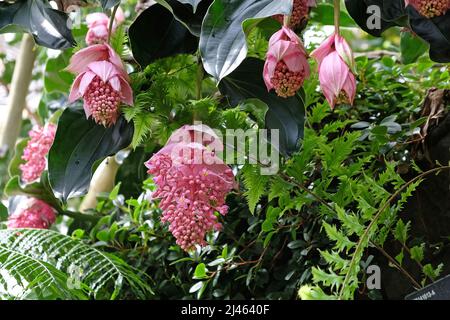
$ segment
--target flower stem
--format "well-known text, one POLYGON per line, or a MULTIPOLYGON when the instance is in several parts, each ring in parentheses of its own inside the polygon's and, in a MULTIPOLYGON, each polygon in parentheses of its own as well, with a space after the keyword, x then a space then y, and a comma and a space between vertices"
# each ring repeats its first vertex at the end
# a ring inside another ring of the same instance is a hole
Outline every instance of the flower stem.
POLYGON ((113 7, 113 9, 110 18, 108 30, 108 44, 110 44, 111 36, 114 22, 116 13, 119 7, 119 6, 120 3, 113 7))
POLYGON ((290 23, 291 15, 284 15, 283 20, 283 26, 288 27, 289 27, 290 23))
POLYGON ((334 18, 335 34, 339 35, 340 33, 340 0, 334 0, 334 18))

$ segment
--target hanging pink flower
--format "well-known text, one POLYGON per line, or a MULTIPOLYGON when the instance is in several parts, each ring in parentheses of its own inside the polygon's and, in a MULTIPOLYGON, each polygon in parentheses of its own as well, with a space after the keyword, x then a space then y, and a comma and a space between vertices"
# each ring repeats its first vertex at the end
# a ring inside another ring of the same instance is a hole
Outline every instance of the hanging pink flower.
MULTIPOLYGON (((316 6, 316 1, 314 0, 294 0, 293 3, 293 8, 292 13, 290 17, 289 26, 290 28, 295 29, 303 23, 305 19, 307 19, 309 12, 310 8, 316 6)), ((283 22, 284 16, 282 15, 277 15, 273 17, 282 24, 283 22)))
POLYGON ((10 215, 8 219, 7 225, 9 229, 18 228, 26 228, 47 229, 54 223, 56 219, 55 210, 45 202, 41 200, 33 198, 28 198, 28 199, 20 203, 13 214, 10 215))
POLYGON ((428 18, 432 18, 444 15, 450 8, 450 0, 405 0, 405 6, 411 5, 422 15, 428 18))
POLYGON ((107 44, 98 44, 96 45, 92 45, 83 49, 78 51, 71 57, 69 65, 66 69, 68 71, 78 75, 79 74, 86 71, 90 63, 98 61, 107 61, 114 65, 115 69, 120 72, 123 78, 128 80, 129 78, 121 59, 115 51, 107 44))
MULTIPOLYGON (((88 31, 86 35, 86 43, 89 45, 106 43, 108 40, 108 34, 110 19, 105 13, 96 12, 86 15, 86 22, 88 27, 88 31)), ((118 25, 122 23, 125 19, 123 11, 119 7, 115 15, 112 30, 114 33, 118 25)))
POLYGON ((342 36, 333 34, 318 48, 310 54, 317 60, 319 67, 319 81, 324 94, 332 109, 339 103, 346 103, 353 104, 356 91, 356 80, 353 73, 355 69, 355 64, 351 48, 342 36))
POLYGON ((264 80, 268 90, 275 89, 278 96, 285 97, 293 96, 300 88, 303 84, 305 79, 309 77, 310 71, 309 65, 307 59, 307 54, 299 37, 290 29, 286 27, 282 27, 282 29, 274 34, 269 41, 269 47, 263 72, 264 80))
POLYGON ((42 127, 36 125, 29 133, 30 138, 23 152, 22 159, 26 161, 25 163, 20 165, 19 167, 22 172, 21 177, 23 182, 30 183, 39 179, 42 173, 46 168, 47 162, 46 157, 54 141, 56 130, 56 125, 49 123, 42 127))
POLYGON ((216 212, 224 216, 229 210, 225 203, 225 198, 234 186, 234 177, 231 169, 218 158, 212 150, 224 147, 209 127, 185 126, 173 133, 166 145, 145 164, 148 169, 148 173, 153 175, 157 190, 151 197, 161 199, 159 207, 163 210, 162 221, 170 224, 169 229, 176 239, 177 244, 186 251, 193 249, 196 245, 206 246, 205 236, 208 232, 221 229, 216 212), (199 134, 202 135, 200 143, 193 137, 199 134))
POLYGON ((97 12, 86 15, 86 19, 88 30, 85 40, 88 45, 99 44, 107 42, 108 38, 109 22, 109 18, 106 14, 97 12))
POLYGON ((119 69, 113 63, 106 61, 95 61, 87 65, 86 71, 79 74, 73 83, 69 97, 69 102, 73 102, 82 97, 84 100, 84 110, 88 119, 91 115, 96 122, 107 127, 115 123, 119 115, 121 101, 122 102, 129 105, 133 105, 133 92, 127 80, 123 74, 123 70, 119 69))

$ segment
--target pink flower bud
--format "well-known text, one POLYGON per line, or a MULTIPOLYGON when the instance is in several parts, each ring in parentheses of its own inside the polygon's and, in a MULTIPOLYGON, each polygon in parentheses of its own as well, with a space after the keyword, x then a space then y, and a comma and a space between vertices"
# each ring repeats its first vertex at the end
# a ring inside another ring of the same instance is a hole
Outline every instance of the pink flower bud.
POLYGON ((350 47, 343 37, 334 34, 326 39, 322 45, 311 53, 311 56, 315 58, 319 66, 319 81, 324 94, 332 109, 334 108, 336 104, 345 103, 353 104, 356 91, 356 80, 354 74, 356 67, 354 60, 352 51, 350 47))
POLYGON ((450 0, 405 0, 405 6, 411 5, 422 15, 428 18, 432 18, 444 15, 450 8, 450 0))
POLYGON ((279 96, 284 97, 294 96, 303 84, 305 79, 309 77, 310 71, 309 65, 307 59, 307 54, 299 37, 290 29, 286 27, 282 27, 282 29, 273 35, 270 40, 263 74, 265 83, 268 90, 274 89, 279 96))
POLYGON ((7 225, 9 229, 18 228, 26 228, 47 229, 54 223, 56 219, 55 210, 45 202, 41 200, 33 198, 30 198, 20 203, 13 214, 10 215, 8 219, 7 225))
POLYGON ((29 183, 33 182, 39 179, 43 171, 46 169, 47 163, 46 157, 54 141, 56 130, 56 125, 49 123, 44 126, 45 127, 35 126, 29 133, 30 138, 23 152, 22 158, 26 162, 20 165, 19 167, 22 172, 21 177, 22 181, 29 183))

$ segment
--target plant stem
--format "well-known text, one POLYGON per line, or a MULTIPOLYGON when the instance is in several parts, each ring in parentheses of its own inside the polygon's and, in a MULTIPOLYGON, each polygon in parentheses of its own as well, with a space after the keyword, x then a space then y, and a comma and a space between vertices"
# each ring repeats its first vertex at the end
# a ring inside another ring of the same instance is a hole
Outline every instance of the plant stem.
POLYGON ((284 15, 283 20, 283 26, 288 27, 289 27, 290 24, 290 20, 291 16, 289 15, 284 15))
POLYGON ((373 227, 376 226, 377 221, 383 213, 387 208, 389 204, 393 201, 409 186, 419 180, 431 174, 444 170, 449 170, 450 166, 442 166, 422 173, 416 177, 405 184, 394 193, 375 214, 371 222, 362 235, 359 239, 357 246, 352 256, 352 259, 350 263, 339 293, 339 299, 342 299, 347 285, 350 279, 350 275, 355 267, 357 263, 358 258, 364 248, 364 243, 369 242, 370 232, 373 227))
POLYGON ((381 247, 371 241, 370 240, 371 245, 372 245, 386 257, 395 267, 407 277, 416 288, 422 288, 422 287, 400 264, 391 256, 381 247))
POLYGON ((115 6, 114 7, 111 14, 109 23, 108 32, 108 44, 110 44, 111 36, 114 23, 116 13, 119 7, 120 3, 115 6))
POLYGON ((334 0, 334 18, 335 34, 338 35, 340 34, 340 0, 334 0))

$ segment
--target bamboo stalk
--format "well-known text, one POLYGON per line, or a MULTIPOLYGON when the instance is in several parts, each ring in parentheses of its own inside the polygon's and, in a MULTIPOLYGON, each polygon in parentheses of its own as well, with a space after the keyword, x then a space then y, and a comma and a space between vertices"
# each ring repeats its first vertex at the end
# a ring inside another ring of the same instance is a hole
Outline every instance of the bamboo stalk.
POLYGON ((2 120, 0 124, 0 146, 7 146, 9 150, 14 148, 17 138, 19 135, 22 122, 22 113, 26 103, 26 98, 28 94, 29 87, 32 77, 32 73, 36 56, 36 52, 34 40, 32 36, 26 33, 25 33, 22 38, 20 50, 15 66, 6 109, 2 113, 6 116, 1 116, 2 120))

